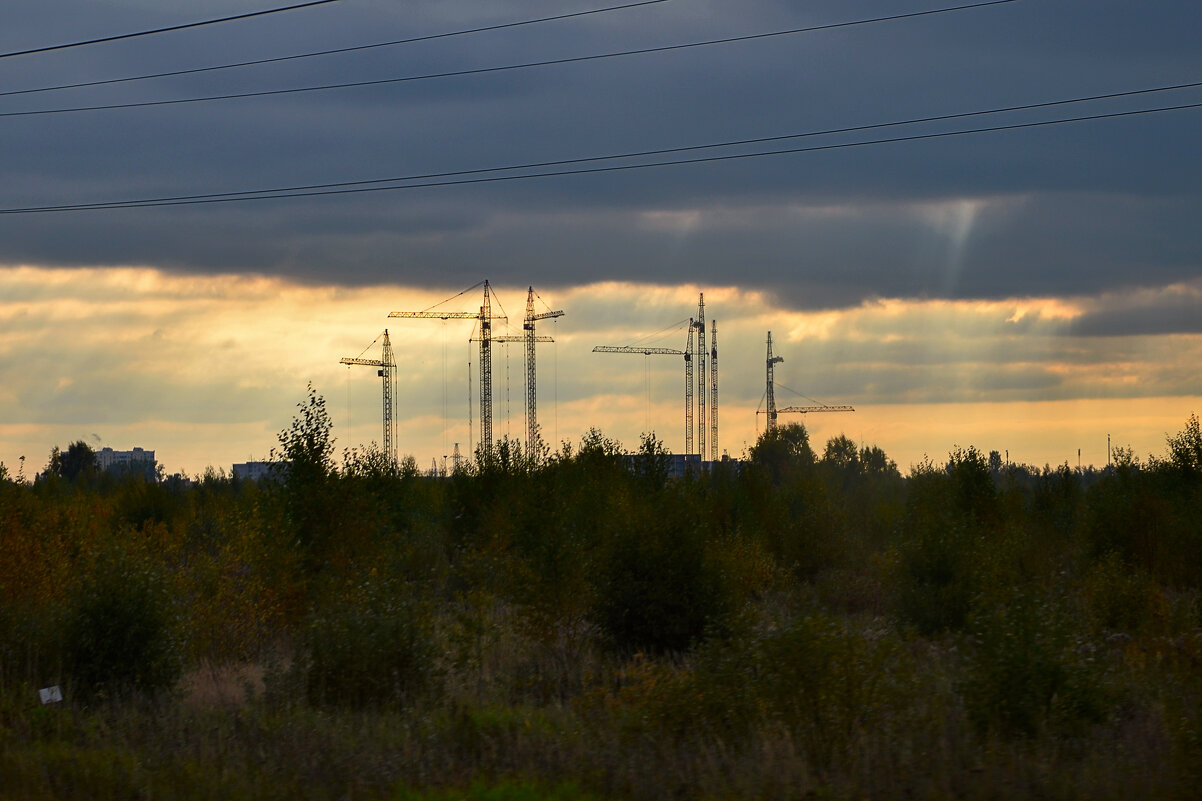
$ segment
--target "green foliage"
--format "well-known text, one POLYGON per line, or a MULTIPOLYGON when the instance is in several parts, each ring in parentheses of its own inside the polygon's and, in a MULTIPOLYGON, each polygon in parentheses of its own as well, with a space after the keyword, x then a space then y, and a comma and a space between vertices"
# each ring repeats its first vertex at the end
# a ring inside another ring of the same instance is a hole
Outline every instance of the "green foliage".
POLYGON ((288 428, 278 434, 280 449, 271 453, 271 460, 281 466, 286 513, 295 542, 315 559, 334 534, 337 518, 341 508, 335 492, 333 454, 332 420, 326 410, 324 398, 309 383, 306 400, 297 404, 298 411, 288 428))
POLYGON ((1151 459, 1148 467, 1142 467, 1127 450, 1118 449, 1113 469, 1091 487, 1086 497, 1086 511, 1084 515, 1084 540, 1093 555, 1100 558, 1111 552, 1117 553, 1125 562, 1143 569, 1157 580, 1171 585, 1197 587, 1202 576, 1202 516, 1196 512, 1202 503, 1202 473, 1195 469, 1194 452, 1202 443, 1196 416, 1192 415, 1185 429, 1176 436, 1169 438, 1170 452, 1167 460, 1151 459))
POLYGON ((741 746, 755 732, 770 727, 783 729, 811 763, 824 768, 851 752, 872 731, 907 708, 916 686, 913 661, 897 637, 884 629, 863 629, 840 617, 812 607, 789 619, 757 621, 747 615, 733 624, 730 636, 708 640, 695 649, 691 669, 675 672, 642 660, 627 667, 623 692, 634 716, 625 723, 628 728, 651 725, 656 732, 699 746, 716 740, 741 746))
POLYGON ((659 439, 652 432, 642 435, 639 451, 633 456, 633 472, 642 483, 645 490, 656 491, 663 489, 668 480, 670 465, 670 454, 659 439))
POLYGON ((62 657, 61 616, 56 610, 40 607, 28 601, 14 602, 0 595, 0 688, 20 681, 34 684, 56 680, 61 674, 62 657))
POLYGON ((333 452, 332 421, 326 410, 324 398, 309 384, 307 388, 307 399, 297 404, 297 412, 288 429, 282 430, 277 437, 281 448, 272 454, 273 461, 283 460, 288 483, 310 484, 327 480, 333 473, 333 452))
POLYGON ((592 617, 613 646, 625 653, 640 651, 659 653, 686 650, 712 627, 719 625, 732 606, 727 583, 708 553, 690 518, 678 510, 675 515, 666 514, 666 509, 645 507, 607 546, 596 573, 595 600, 592 617))
POLYGON ((986 461, 977 450, 954 450, 944 471, 928 466, 916 469, 910 480, 911 484, 902 526, 899 567, 895 582, 896 599, 900 616, 925 635, 963 626, 985 579, 987 544, 999 536, 1000 500, 986 461))
POLYGON ((512 441, 446 480, 432 480, 372 449, 347 452, 336 470, 325 405, 311 388, 277 454, 295 474, 258 485, 210 473, 193 486, 88 479, 0 483, 0 785, 31 797, 275 798, 496 797, 732 798, 829 797, 1191 797, 1196 794, 1201 712, 1202 489, 1189 472, 1193 423, 1169 443, 1169 455, 1140 463, 1126 451, 1104 472, 1005 466, 969 448, 902 478, 884 452, 837 436, 816 460, 802 427, 789 427, 757 444, 752 463, 673 481, 661 469, 662 443, 646 436, 635 455, 594 429, 575 447, 527 455, 512 441), (68 702, 42 708, 35 690, 62 681, 68 702))
POLYGON ((788 423, 763 432, 748 453, 753 471, 763 471, 775 485, 780 485, 792 476, 813 466, 815 462, 815 456, 809 442, 809 436, 804 426, 798 423, 788 423))
POLYGON ((357 708, 372 706, 404 707, 412 704, 435 685, 436 667, 432 618, 424 603, 413 595, 412 587, 396 586, 372 579, 354 588, 314 612, 306 627, 297 664, 309 702, 319 706, 341 706, 357 708))
POLYGON ((70 482, 89 479, 95 477, 99 470, 95 451, 85 441, 79 440, 69 445, 67 451, 63 452, 56 446, 52 448, 44 474, 48 477, 60 478, 70 482))
POLYGON ((1167 437, 1167 442, 1169 449, 1168 459, 1173 466, 1183 474, 1191 478, 1197 478, 1202 477, 1202 429, 1196 414, 1191 414, 1183 430, 1172 436, 1167 437))
POLYGON ((1048 725, 1062 730, 1079 731, 1081 726, 1103 722, 1113 705, 1113 693, 1108 687, 1102 648, 1074 630, 1069 614, 1060 601, 1029 588, 1017 588, 996 606, 977 612, 970 623, 972 636, 968 670, 963 689, 965 703, 972 720, 982 730, 996 730, 1005 735, 1032 736, 1048 725))
POLYGON ((479 781, 473 783, 466 790, 460 789, 448 790, 444 789, 422 792, 401 790, 393 797, 395 801, 589 801, 598 797, 584 792, 575 783, 563 783, 551 786, 540 782, 501 780, 494 783, 479 781))
POLYGON ((758 647, 756 684, 760 704, 769 718, 782 724, 803 747, 807 755, 818 764, 826 766, 855 745, 858 737, 904 707, 913 688, 913 667, 899 642, 886 631, 857 631, 845 620, 814 610, 792 620, 764 636, 758 647))
POLYGON ((824 465, 834 469, 850 473, 858 473, 860 469, 859 451, 854 441, 844 435, 839 435, 828 440, 821 461, 824 465))
POLYGON ((68 743, 40 743, 10 750, 0 749, 0 774, 8 788, 0 786, 0 796, 15 798, 46 798, 53 799, 86 798, 98 801, 114 801, 142 797, 138 779, 139 770, 137 754, 133 750, 102 746, 83 747, 68 743), (44 792, 28 792, 32 788, 45 788, 44 792), (10 796, 6 794, 14 789, 16 794, 10 796))
POLYGON ((1082 600, 1091 617, 1095 631, 1099 633, 1119 632, 1129 635, 1140 634, 1164 617, 1167 604, 1162 590, 1146 573, 1125 563, 1116 552, 1111 552, 1092 567, 1085 577, 1082 588, 1082 600))
POLYGON ((164 579, 158 572, 119 550, 104 552, 88 576, 80 585, 67 612, 64 633, 64 667, 72 690, 82 697, 93 698, 99 695, 120 696, 130 693, 151 694, 171 689, 180 675, 182 662, 177 616, 164 579))

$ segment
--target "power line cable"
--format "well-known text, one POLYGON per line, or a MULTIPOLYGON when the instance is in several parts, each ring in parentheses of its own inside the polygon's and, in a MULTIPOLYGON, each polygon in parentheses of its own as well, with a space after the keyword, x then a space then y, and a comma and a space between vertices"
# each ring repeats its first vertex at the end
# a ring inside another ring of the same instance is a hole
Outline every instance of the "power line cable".
POLYGON ((37 213, 48 212, 125 209, 298 198, 490 183, 541 178, 628 171, 658 167, 740 160, 759 157, 826 151, 883 144, 899 143, 991 132, 1016 130, 1072 123, 1134 116, 1153 113, 1202 108, 1200 103, 1194 103, 1060 119, 890 138, 739 154, 722 155, 627 165, 619 165, 570 170, 406 184, 397 186, 375 186, 269 195, 199 199, 165 202, 92 204, 0 209, 0 214, 37 213))
MULTIPOLYGON (((280 198, 407 188, 411 186, 381 187, 382 184, 455 178, 493 173, 567 166, 584 163, 665 155, 709 149, 726 148, 829 135, 843 134, 1039 109, 1202 87, 1199 81, 1003 107, 812 131, 605 155, 513 164, 501 166, 351 181, 215 193, 167 196, 126 200, 0 209, 2 214, 117 208, 136 208, 193 203, 280 198), (326 192, 338 189, 343 192, 326 192)), ((663 163, 672 164, 807 151, 897 141, 911 141, 915 136, 860 143, 845 143, 798 150, 794 149, 663 163)), ((1194 104, 1168 107, 1035 123, 1041 125, 1105 118, 1109 116, 1193 108, 1194 104)), ((621 170, 664 165, 651 163, 636 165, 623 165, 621 170)), ((1009 126, 971 130, 964 133, 1008 130, 1009 126)), ((507 176, 510 180, 522 177, 543 177, 539 175, 507 176)), ((931 137, 956 134, 942 132, 923 136, 931 137)), ((434 183, 421 186, 439 186, 447 184, 434 183)), ((571 174, 565 171, 546 175, 571 174)))
POLYGON ((0 53, 0 59, 57 51, 103 43, 125 40, 241 20, 338 2, 343 0, 310 0, 312 1, 283 7, 278 7, 188 23, 85 40, 0 53))
POLYGON ((475 75, 652 54, 743 42, 892 21, 910 19, 1013 3, 1022 0, 987 0, 977 3, 785 30, 660 46, 511 64, 361 81, 354 81, 277 89, 207 95, 159 100, 4 112, 0 112, 0 118, 155 107, 283 95, 387 85, 426 80, 475 75))
POLYGON ((1017 130, 1089 121, 1136 116, 1145 114, 1202 108, 1200 103, 1195 103, 1042 121, 895 137, 857 142, 840 143, 739 154, 720 155, 628 165, 605 166, 573 170, 559 170, 546 172, 413 183, 396 186, 374 186, 269 195, 160 202, 115 204, 71 205, 17 209, 0 209, 0 214, 32 213, 70 211, 126 209, 285 199, 290 198, 326 196, 503 182, 541 178, 629 171, 658 167, 687 165, 739 160, 761 157, 827 151, 884 144, 900 143, 992 132, 1017 130))
POLYGON ((389 47, 538 24, 664 3, 671 0, 642 0, 636 2, 492 25, 458 30, 403 39, 260 59, 116 78, 0 92, 0 97, 35 94, 70 89, 84 88, 234 69, 389 47))

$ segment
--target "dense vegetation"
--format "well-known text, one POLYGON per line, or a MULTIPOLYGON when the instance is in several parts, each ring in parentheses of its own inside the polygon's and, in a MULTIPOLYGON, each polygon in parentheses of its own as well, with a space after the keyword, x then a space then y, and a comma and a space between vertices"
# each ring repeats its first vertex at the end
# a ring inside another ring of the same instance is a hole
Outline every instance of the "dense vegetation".
POLYGON ((633 455, 596 431, 554 453, 527 453, 507 440, 446 480, 428 478, 373 451, 346 452, 338 465, 322 398, 311 393, 280 438, 281 480, 257 484, 209 473, 195 483, 107 477, 59 450, 32 486, 0 476, 0 798, 311 798, 480 799, 841 798, 1193 798, 1202 772, 1202 437, 1196 416, 1168 441, 1166 454, 1142 463, 1126 451, 1105 471, 1005 466, 971 448, 902 475, 882 451, 836 437, 817 455, 801 425, 783 426, 758 440, 741 471, 721 464, 709 475, 670 479, 661 444, 648 437, 633 455), (37 688, 62 684, 64 703, 42 707, 37 688))

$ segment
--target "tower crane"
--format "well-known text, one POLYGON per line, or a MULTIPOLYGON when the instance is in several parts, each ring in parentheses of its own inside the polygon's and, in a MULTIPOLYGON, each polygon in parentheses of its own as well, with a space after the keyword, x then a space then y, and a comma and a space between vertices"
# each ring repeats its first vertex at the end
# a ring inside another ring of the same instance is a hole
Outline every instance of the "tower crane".
MULTIPOLYGON (((719 452, 718 439, 718 393, 716 320, 710 320, 710 342, 707 352, 705 306, 704 293, 699 293, 699 299, 697 316, 692 324, 697 333, 696 347, 694 352, 698 371, 697 383, 698 439, 698 453, 703 460, 706 455, 706 427, 709 431, 709 457, 711 461, 717 460, 719 452)), ((692 343, 689 350, 693 350, 692 343)))
POLYGON ((699 294, 697 317, 689 319, 687 343, 684 351, 665 348, 658 348, 601 346, 594 348, 594 352, 617 352, 650 355, 683 355, 685 359, 686 385, 685 399, 686 454, 695 454, 704 461, 707 455, 707 428, 708 432, 708 455, 711 462, 719 458, 718 432, 719 428, 718 402, 717 321, 711 319, 709 341, 707 346, 704 292, 699 294), (693 380, 694 364, 698 371, 696 386, 697 402, 696 406, 697 424, 694 429, 694 385, 693 380), (694 452, 694 431, 697 438, 697 450, 694 452))
POLYGON ((711 325, 710 366, 710 396, 711 400, 710 413, 710 435, 711 461, 717 461, 719 456, 718 435, 718 362, 717 339, 717 320, 712 320, 711 325))
POLYGON ((773 355, 772 336, 769 330, 767 338, 766 383, 766 410, 757 410, 757 414, 767 414, 767 430, 771 431, 776 428, 778 415, 784 413, 798 413, 802 414, 811 413, 854 412, 854 407, 847 405, 833 405, 821 404, 776 408, 774 393, 774 364, 784 362, 783 357, 773 355))
POLYGON ((771 330, 767 335, 766 392, 766 409, 767 421, 766 426, 768 431, 776 429, 778 413, 775 403, 774 392, 774 364, 784 362, 783 357, 773 355, 771 330))
POLYGON ((448 300, 458 297, 483 285, 483 302, 478 312, 436 311, 436 307, 448 301, 444 301, 427 310, 416 312, 392 312, 387 315, 391 318, 420 319, 439 319, 445 321, 451 319, 476 319, 480 325, 479 350, 480 412, 481 426, 481 444, 485 451, 490 450, 492 445, 492 424, 493 420, 491 344, 493 340, 492 333, 492 320, 497 319, 507 319, 502 315, 494 318, 491 311, 490 286, 489 281, 485 280, 462 291, 448 300))
POLYGON ((382 417, 383 422, 382 443, 383 451, 390 462, 395 464, 397 459, 395 447, 395 386, 396 364, 387 328, 382 333, 383 341, 381 359, 366 359, 359 357, 347 357, 340 360, 340 364, 378 367, 377 375, 382 379, 383 412, 382 417))
MULTIPOLYGON (((706 329, 704 295, 700 292, 699 297, 698 314, 693 324, 698 335, 696 343, 696 360, 699 373, 697 379, 698 440, 698 453, 704 460, 706 449, 706 429, 708 404, 707 399, 708 384, 706 342, 706 329)), ((690 332, 690 342, 692 339, 692 332, 690 332)))
POLYGON ((685 350, 657 347, 623 346, 597 346, 593 348, 593 353, 615 353, 640 354, 645 356, 660 355, 683 357, 685 365, 686 453, 692 453, 693 438, 692 417, 692 381, 693 377, 692 362, 692 341, 693 321, 690 319, 689 338, 689 347, 685 350))
POLYGON ((493 337, 496 342, 523 341, 525 346, 526 390, 525 408, 527 433, 526 440, 527 449, 530 454, 536 452, 540 437, 537 419, 536 342, 554 342, 553 337, 537 336, 535 332, 535 323, 540 320, 557 318, 564 316, 563 310, 551 310, 541 313, 536 313, 534 303, 535 293, 532 286, 529 287, 523 326, 524 332, 521 336, 511 336, 493 337))

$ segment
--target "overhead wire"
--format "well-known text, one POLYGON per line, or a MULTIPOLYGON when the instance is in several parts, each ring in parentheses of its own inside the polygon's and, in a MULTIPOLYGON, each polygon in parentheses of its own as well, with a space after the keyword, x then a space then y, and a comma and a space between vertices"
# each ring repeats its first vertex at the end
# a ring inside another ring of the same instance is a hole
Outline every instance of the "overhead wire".
POLYGON ((469 287, 423 310, 422 313, 430 312, 442 305, 450 302, 450 301, 462 296, 471 291, 484 285, 485 281, 481 280, 469 287))
POLYGON ((821 406, 826 407, 831 405, 822 401, 815 399, 789 387, 783 384, 778 381, 774 381, 774 386, 782 388, 795 395, 810 401, 812 403, 821 406))
POLYGON ((0 97, 35 94, 72 89, 85 88, 236 69, 397 46, 563 20, 670 2, 670 0, 641 0, 629 3, 535 18, 380 42, 222 64, 113 78, 16 90, 0 91, 0 97))
MULTIPOLYGON (((829 135, 842 134, 999 114, 1033 110, 1105 100, 1116 99, 1202 87, 1202 81, 1197 81, 1032 103, 858 125, 664 148, 642 150, 603 155, 520 163, 480 168, 317 184, 309 184, 214 193, 165 196, 118 201, 104 201, 91 204, 70 204, 65 207, 30 207, 0 211, 33 211, 66 208, 72 210, 95 206, 156 204, 174 201, 214 199, 254 195, 284 195, 306 191, 454 177, 560 166, 598 161, 636 158, 708 149, 725 148, 829 135)), ((484 283, 480 282, 459 294, 473 290, 484 283)))
POLYGON ((91 39, 38 47, 15 51, 0 52, 0 59, 58 51, 111 42, 126 40, 242 20, 339 2, 344 0, 311 0, 303 3, 248 12, 211 19, 101 37, 91 39))
MULTIPOLYGON (((504 182, 518 180, 627 171, 661 167, 709 163, 945 138, 993 132, 1009 131, 1202 108, 1202 102, 1197 102, 1045 120, 845 142, 757 151, 749 153, 719 154, 687 158, 504 175, 486 174, 634 157, 640 154, 598 156, 539 163, 380 179, 274 190, 248 190, 236 192, 132 200, 0 208, 0 214, 23 214, 144 208, 286 199, 504 182), (420 181, 394 185, 401 181, 420 181)), ((751 143, 803 138, 834 133, 861 131, 938 120, 946 120, 1037 107, 1032 105, 861 126, 818 132, 807 132, 745 140, 642 151, 642 155, 662 155, 751 143)), ((1059 105, 1095 99, 1086 98, 1038 105, 1059 105)))
MULTIPOLYGON (((383 335, 383 331, 381 334, 378 334, 373 341, 360 352, 355 358, 362 358, 365 353, 373 347, 380 340, 383 335)), ((347 365, 349 371, 351 365, 347 365)))
POLYGON ((690 323, 690 319, 686 318, 681 320, 674 322, 658 330, 645 335, 629 343, 626 347, 640 347, 651 341, 655 341, 664 337, 669 333, 678 331, 682 329, 690 323))
POLYGON ((986 0, 982 2, 812 26, 675 44, 519 63, 359 81, 351 81, 267 90, 227 93, 144 101, 0 112, 0 117, 26 117, 58 114, 156 107, 284 95, 396 84, 408 82, 475 75, 660 53, 760 40, 771 38, 949 13, 1014 3, 1022 0, 986 0))

